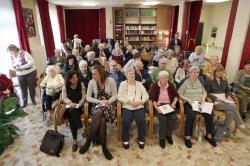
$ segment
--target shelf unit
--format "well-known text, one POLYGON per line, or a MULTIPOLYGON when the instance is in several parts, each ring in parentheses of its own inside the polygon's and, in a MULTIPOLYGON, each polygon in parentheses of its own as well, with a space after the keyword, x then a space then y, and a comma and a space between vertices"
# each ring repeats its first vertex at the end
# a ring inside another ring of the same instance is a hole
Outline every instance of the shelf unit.
POLYGON ((124 8, 113 8, 113 37, 115 41, 115 42, 119 42, 122 46, 124 42, 124 8))
POLYGON ((149 43, 156 42, 157 25, 156 22, 156 15, 157 9, 153 8, 125 8, 124 24, 125 28, 124 26, 125 31, 124 32, 125 40, 136 46, 139 46, 147 42, 149 43))

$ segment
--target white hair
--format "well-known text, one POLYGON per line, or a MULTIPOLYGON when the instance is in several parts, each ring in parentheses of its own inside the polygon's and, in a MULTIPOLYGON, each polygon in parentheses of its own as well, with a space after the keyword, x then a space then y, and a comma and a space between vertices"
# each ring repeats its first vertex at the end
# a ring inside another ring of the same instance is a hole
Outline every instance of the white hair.
POLYGON ((189 73, 191 73, 196 70, 200 71, 200 68, 196 66, 193 66, 189 68, 189 73))
POLYGON ((87 57, 92 56, 90 57, 95 58, 95 52, 94 51, 90 51, 87 53, 87 57))
POLYGON ((49 71, 54 71, 56 74, 56 67, 53 65, 49 65, 46 69, 46 74, 49 75, 49 71))
POLYGON ((82 59, 79 63, 79 69, 81 66, 88 65, 87 61, 83 60, 82 59))

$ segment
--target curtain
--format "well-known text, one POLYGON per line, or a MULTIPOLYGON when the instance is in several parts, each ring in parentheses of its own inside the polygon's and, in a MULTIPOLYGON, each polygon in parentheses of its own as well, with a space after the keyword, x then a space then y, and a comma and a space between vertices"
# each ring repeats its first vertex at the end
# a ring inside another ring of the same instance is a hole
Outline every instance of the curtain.
POLYGON ((99 37, 99 9, 69 9, 65 10, 66 32, 67 38, 73 38, 74 33, 75 34, 78 34, 81 39, 83 40, 84 44, 91 44, 93 39, 98 39, 99 37))
POLYGON ((190 11, 191 6, 191 2, 185 1, 184 6, 183 20, 182 27, 181 39, 182 43, 181 46, 181 50, 187 50, 188 37, 189 33, 188 29, 189 25, 190 11))
POLYGON ((241 58, 240 67, 241 70, 248 59, 249 61, 250 59, 250 21, 248 25, 248 30, 246 35, 245 42, 241 58))
POLYGON ((189 18, 190 16, 188 30, 189 31, 188 42, 188 50, 189 50, 193 51, 195 47, 196 39, 197 32, 200 18, 202 7, 202 1, 195 1, 191 2, 191 4, 190 13, 189 18))
POLYGON ((62 44, 61 39, 60 30, 58 18, 56 5, 51 3, 49 3, 49 12, 51 23, 52 30, 54 39, 55 47, 55 48, 60 49, 62 44))
POLYGON ((25 25, 23 14, 21 2, 20 0, 13 0, 13 4, 16 20, 16 25, 18 33, 19 40, 19 44, 21 49, 30 52, 30 48, 29 44, 28 37, 26 30, 25 25))
POLYGON ((179 6, 174 6, 173 9, 173 14, 171 28, 171 34, 170 38, 174 38, 174 34, 177 32, 178 20, 179 10, 179 6))
POLYGON ((49 10, 48 2, 45 0, 37 0, 39 10, 40 14, 41 21, 44 38, 44 41, 47 57, 52 57, 54 54, 55 45, 54 40, 52 28, 50 19, 49 10))
POLYGON ((65 30, 64 25, 65 27, 64 22, 64 11, 62 6, 57 5, 56 7, 57 11, 58 23, 59 23, 60 33, 61 41, 62 43, 65 42, 65 30))
POLYGON ((233 0, 231 7, 231 10, 229 19, 227 29, 224 45, 223 50, 221 62, 222 65, 225 66, 227 61, 228 52, 229 48, 232 35, 234 26, 235 19, 237 11, 238 4, 239 0, 233 0))
POLYGON ((106 37, 106 19, 105 12, 105 8, 101 8, 99 11, 99 37, 103 43, 104 41, 105 43, 106 37))
POLYGON ((166 20, 167 18, 166 25, 167 32, 166 37, 166 46, 168 47, 169 42, 171 38, 172 29, 173 17, 174 7, 172 6, 167 6, 167 16, 166 20))

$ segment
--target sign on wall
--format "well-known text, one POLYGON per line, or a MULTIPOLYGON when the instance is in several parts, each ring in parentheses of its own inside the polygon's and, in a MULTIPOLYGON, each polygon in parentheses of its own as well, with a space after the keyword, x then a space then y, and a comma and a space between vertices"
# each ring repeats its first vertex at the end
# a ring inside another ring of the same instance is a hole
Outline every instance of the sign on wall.
POLYGON ((27 8, 23 8, 23 13, 24 19, 26 30, 28 34, 28 37, 32 37, 36 36, 36 33, 34 20, 33 13, 32 9, 27 8))

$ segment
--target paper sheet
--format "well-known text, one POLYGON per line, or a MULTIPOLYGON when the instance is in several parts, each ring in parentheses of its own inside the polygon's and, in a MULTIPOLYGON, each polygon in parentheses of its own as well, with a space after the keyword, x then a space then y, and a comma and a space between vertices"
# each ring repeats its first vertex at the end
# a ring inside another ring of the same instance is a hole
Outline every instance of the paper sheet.
POLYGON ((192 105, 192 109, 195 111, 202 113, 204 113, 211 114, 213 109, 213 103, 203 102, 198 101, 194 101, 192 105))
POLYGON ((174 112, 174 109, 168 104, 163 105, 158 107, 161 111, 162 114, 167 114, 171 112, 174 112))

